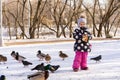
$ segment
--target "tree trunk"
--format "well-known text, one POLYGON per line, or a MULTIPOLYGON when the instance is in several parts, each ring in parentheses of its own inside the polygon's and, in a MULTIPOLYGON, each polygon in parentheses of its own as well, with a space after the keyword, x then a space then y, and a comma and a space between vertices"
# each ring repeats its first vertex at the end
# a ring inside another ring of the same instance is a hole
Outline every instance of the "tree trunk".
POLYGON ((93 25, 93 34, 95 38, 96 36, 95 27, 93 25))
POLYGON ((102 22, 99 26, 97 37, 102 37, 102 25, 103 27, 102 22))

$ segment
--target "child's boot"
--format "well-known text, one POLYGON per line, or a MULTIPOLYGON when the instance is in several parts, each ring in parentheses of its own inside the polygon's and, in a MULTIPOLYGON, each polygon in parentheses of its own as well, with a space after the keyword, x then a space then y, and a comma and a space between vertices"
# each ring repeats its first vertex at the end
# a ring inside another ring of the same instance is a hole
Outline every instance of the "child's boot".
POLYGON ((83 67, 85 68, 81 68, 81 70, 88 70, 88 67, 83 67))
POLYGON ((73 70, 74 72, 78 72, 79 69, 78 68, 74 68, 73 70))

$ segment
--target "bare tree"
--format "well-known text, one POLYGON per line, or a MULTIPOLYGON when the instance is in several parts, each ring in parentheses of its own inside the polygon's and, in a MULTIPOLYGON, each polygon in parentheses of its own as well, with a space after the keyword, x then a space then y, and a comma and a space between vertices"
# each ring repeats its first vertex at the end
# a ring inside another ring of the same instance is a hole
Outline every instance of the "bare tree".
POLYGON ((100 6, 100 1, 98 0, 94 0, 94 2, 93 11, 90 11, 90 10, 87 6, 83 4, 83 5, 87 11, 90 15, 92 19, 93 23, 93 32, 94 36, 96 36, 96 32, 94 31, 97 31, 97 37, 98 37, 102 36, 103 26, 105 30, 105 35, 107 36, 109 33, 111 29, 111 28, 107 25, 110 20, 110 19, 114 14, 115 13, 116 13, 119 8, 120 4, 115 2, 117 1, 115 0, 113 0, 109 1, 109 4, 107 4, 106 9, 103 9, 101 5, 100 6), (99 19, 99 25, 97 29, 96 20, 96 19, 97 18, 100 18, 99 19), (96 16, 96 13, 97 13, 97 15, 97 17, 96 16), (108 26, 109 27, 109 31, 108 28, 108 26), (98 12, 99 12, 98 14, 97 12, 98 12))
MULTIPOLYGON (((20 28, 22 32, 21 34, 22 34, 22 36, 24 40, 24 35, 27 38, 28 38, 27 35, 25 34, 25 28, 28 23, 27 21, 24 20, 27 19, 27 0, 12 0, 12 1, 7 3, 6 5, 8 5, 6 6, 7 14, 13 16, 10 19, 14 18, 14 21, 15 21, 15 27, 17 23, 20 28), (15 5, 16 6, 17 5, 17 8, 15 8, 13 7, 13 9, 10 6, 15 5), (9 5, 11 5, 9 6, 9 5), (20 4, 20 5, 19 4, 20 4), (19 6, 18 5, 19 5, 19 6), (19 9, 19 10, 18 9, 19 9), (19 13, 19 14, 18 13, 19 13)), ((12 19, 11 23, 14 23, 12 19)))
POLYGON ((12 37, 11 39, 12 34, 11 36, 10 24, 10 21, 8 16, 6 12, 8 12, 6 10, 6 6, 4 2, 3 5, 3 10, 2 8, 3 19, 7 19, 5 20, 4 21, 5 24, 2 25, 6 26, 4 25, 8 26, 9 31, 8 29, 8 31, 10 38, 11 41, 12 37))
POLYGON ((76 18, 76 15, 78 19, 80 17, 78 17, 80 14, 81 13, 84 11, 81 11, 81 6, 82 0, 77 1, 79 0, 72 0, 68 1, 68 0, 63 1, 57 0, 58 1, 54 1, 54 3, 50 8, 52 7, 52 11, 51 9, 49 9, 51 14, 51 16, 55 23, 56 28, 51 28, 49 25, 43 24, 52 31, 56 33, 56 37, 61 37, 63 35, 65 38, 66 36, 66 32, 67 34, 66 30, 70 31, 69 32, 69 37, 72 37, 72 20, 73 22, 76 18))
MULTIPOLYGON (((110 32, 113 26, 115 29, 115 23, 119 18, 120 13, 118 11, 120 8, 120 2, 119 4, 117 0, 112 1, 114 0, 111 0, 108 5, 109 6, 107 16, 109 16, 105 18, 108 18, 106 22, 105 24, 104 22, 104 27, 106 38, 111 38, 112 36, 111 37, 110 32)), ((117 29, 117 28, 116 27, 116 29, 117 29)))
POLYGON ((34 10, 35 8, 35 13, 33 13, 33 8, 30 0, 29 0, 30 10, 30 26, 29 30, 30 38, 35 38, 35 31, 37 27, 36 27, 37 25, 39 30, 39 26, 41 22, 41 17, 47 2, 47 0, 44 2, 44 5, 42 0, 38 0, 37 5, 36 9, 35 7, 34 10), (43 5, 42 6, 42 4, 43 4, 43 5))
MULTIPOLYGON (((37 38, 39 38, 40 34, 43 31, 40 31, 40 28, 48 28, 49 30, 50 31, 56 34, 55 36, 58 38, 60 38, 62 36, 66 38, 69 34, 69 37, 72 37, 73 27, 72 21, 77 22, 77 20, 81 14, 85 14, 87 17, 88 23, 86 24, 90 25, 93 24, 93 32, 94 36, 100 37, 103 36, 103 30, 106 37, 109 35, 111 30, 112 30, 113 26, 117 25, 117 23, 115 22, 119 22, 118 18, 120 14, 119 14, 118 10, 120 5, 119 2, 115 2, 118 0, 110 0, 108 4, 104 4, 104 6, 100 4, 100 0, 94 0, 94 2, 93 6, 91 5, 85 5, 87 4, 83 3, 83 0, 11 0, 9 1, 3 5, 3 24, 7 26, 8 28, 10 38, 11 40, 11 28, 15 27, 14 28, 16 39, 18 38, 18 35, 21 35, 23 39, 25 38, 32 39, 36 37, 36 33, 37 34, 37 38), (20 30, 18 33, 18 29, 22 30, 20 34, 20 30), (13 5, 17 7, 15 7, 11 6, 13 5)), ((119 26, 116 26, 115 35, 119 26)))
MULTIPOLYGON (((6 5, 6 9, 7 13, 6 17, 8 23, 9 19, 7 17, 9 15, 11 15, 14 20, 15 21, 11 23, 14 23, 16 34, 16 39, 18 35, 18 33, 17 29, 20 28, 21 32, 21 34, 20 34, 23 38, 23 40, 25 36, 28 40, 29 37, 30 39, 35 38, 35 31, 37 28, 36 26, 40 27, 39 26, 41 19, 40 21, 40 17, 42 16, 42 13, 44 10, 47 0, 44 2, 44 0, 38 0, 36 3, 37 3, 37 7, 36 4, 34 5, 30 4, 32 3, 31 0, 29 0, 29 3, 28 0, 11 0, 13 1, 9 1, 6 5), (16 7, 13 8, 13 10, 7 5, 14 5, 12 4, 13 2, 16 7), (29 14, 30 12, 30 16, 29 14), (27 33, 28 32, 30 33, 27 33)), ((11 26, 9 25, 8 25, 9 27, 11 26)))
MULTIPOLYGON (((120 14, 117 17, 118 19, 116 21, 114 26, 116 26, 116 28, 115 28, 114 36, 116 36, 116 33, 117 33, 119 27, 120 28, 119 24, 120 25, 120 14)), ((120 11, 117 12, 120 13, 120 11)), ((120 9, 119 9, 120 10, 120 9)))

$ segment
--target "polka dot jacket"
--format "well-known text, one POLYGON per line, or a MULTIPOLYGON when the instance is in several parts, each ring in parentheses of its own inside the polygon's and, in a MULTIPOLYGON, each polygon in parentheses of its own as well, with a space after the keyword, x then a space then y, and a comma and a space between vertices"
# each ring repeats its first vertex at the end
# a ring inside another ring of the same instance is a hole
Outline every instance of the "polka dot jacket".
POLYGON ((92 51, 91 50, 89 40, 93 38, 92 37, 90 33, 90 32, 87 31, 87 28, 83 27, 82 27, 75 29, 73 35, 74 40, 75 39, 74 47, 74 51, 88 52, 92 51), (82 39, 84 34, 87 34, 88 36, 88 41, 86 42, 85 43, 82 39))

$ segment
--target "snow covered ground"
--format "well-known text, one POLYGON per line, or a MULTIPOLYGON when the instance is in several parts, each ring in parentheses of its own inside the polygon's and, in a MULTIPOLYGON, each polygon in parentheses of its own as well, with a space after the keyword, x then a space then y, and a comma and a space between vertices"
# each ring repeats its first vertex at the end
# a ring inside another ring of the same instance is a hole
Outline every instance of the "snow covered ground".
POLYGON ((55 65, 59 64, 61 66, 55 73, 51 73, 50 71, 50 75, 48 79, 49 80, 120 80, 120 44, 120 40, 105 40, 103 41, 91 41, 92 45, 92 51, 88 56, 88 64, 89 70, 85 71, 82 70, 78 72, 73 72, 72 69, 72 63, 74 58, 74 54, 73 47, 74 42, 67 42, 51 43, 28 45, 18 46, 0 47, 0 54, 7 56, 8 60, 6 63, 7 64, 0 64, 0 75, 4 74, 6 76, 6 80, 28 80, 27 77, 27 75, 29 75, 37 71, 31 71, 31 67, 32 68, 38 64, 44 62, 46 66, 46 62, 44 61, 39 61, 37 57, 36 56, 38 50, 40 50, 44 53, 47 54, 47 53, 51 55, 52 59, 50 64, 55 65), (20 55, 22 55, 26 57, 27 58, 26 60, 31 62, 34 64, 32 65, 24 68, 22 64, 13 59, 10 54, 13 50, 14 50, 20 53, 20 55), (61 59, 58 55, 60 50, 61 50, 65 53, 70 57, 66 58, 63 62, 61 59), (91 61, 90 58, 93 57, 100 55, 100 54, 102 55, 102 59, 101 62, 96 63, 95 61, 91 61))

